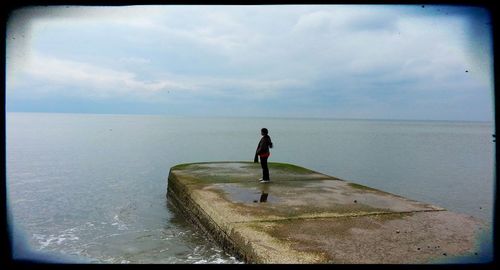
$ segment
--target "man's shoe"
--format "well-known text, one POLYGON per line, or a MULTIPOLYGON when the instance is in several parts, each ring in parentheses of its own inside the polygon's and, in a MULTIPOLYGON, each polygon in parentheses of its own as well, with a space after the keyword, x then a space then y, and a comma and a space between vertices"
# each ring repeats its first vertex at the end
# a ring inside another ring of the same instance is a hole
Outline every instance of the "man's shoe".
POLYGON ((266 180, 262 179, 258 182, 262 183, 266 183, 270 182, 270 180, 266 180))

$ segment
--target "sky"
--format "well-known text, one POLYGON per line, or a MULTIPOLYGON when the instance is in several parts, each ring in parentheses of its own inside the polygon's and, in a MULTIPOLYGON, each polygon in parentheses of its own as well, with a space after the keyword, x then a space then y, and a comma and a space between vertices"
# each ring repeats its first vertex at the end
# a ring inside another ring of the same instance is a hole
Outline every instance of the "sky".
POLYGON ((493 121, 493 66, 491 19, 487 10, 479 7, 426 5, 274 5, 249 6, 99 6, 89 7, 67 6, 27 7, 13 11, 7 23, 6 64, 6 112, 104 113, 113 114, 157 114, 177 116, 230 117, 308 117, 317 118, 480 121, 493 121))

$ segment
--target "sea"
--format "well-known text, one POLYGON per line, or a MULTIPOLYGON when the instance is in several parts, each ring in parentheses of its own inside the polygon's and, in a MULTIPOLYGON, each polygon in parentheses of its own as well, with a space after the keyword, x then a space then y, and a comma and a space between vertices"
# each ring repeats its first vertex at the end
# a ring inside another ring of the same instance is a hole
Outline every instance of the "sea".
MULTIPOLYGON (((186 221, 183 217, 168 201, 166 196, 168 174, 171 167, 183 163, 215 161, 253 161, 255 150, 260 138, 260 128, 267 127, 274 145, 269 162, 291 163, 346 180, 375 188, 415 200, 430 203, 458 213, 474 216, 492 226, 495 194, 495 159, 494 124, 490 122, 313 119, 273 118, 223 118, 179 117, 156 115, 67 114, 49 113, 19 113, 7 112, 5 125, 6 153, 6 184, 9 228, 15 259, 67 263, 126 264, 239 264, 244 263, 222 250, 217 244, 186 221)), ((484 236, 484 241, 491 245, 492 237, 491 231, 484 236)))

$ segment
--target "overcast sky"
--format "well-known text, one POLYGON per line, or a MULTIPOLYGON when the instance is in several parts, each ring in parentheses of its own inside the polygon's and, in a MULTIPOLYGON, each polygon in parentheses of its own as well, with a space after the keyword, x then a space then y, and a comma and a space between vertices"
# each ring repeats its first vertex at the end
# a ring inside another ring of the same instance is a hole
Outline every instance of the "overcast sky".
POLYGON ((8 21, 7 40, 6 111, 163 114, 178 116, 230 116, 311 117, 379 119, 452 120, 493 121, 493 84, 490 16, 486 10, 464 6, 302 5, 271 5, 267 6, 136 6, 114 7, 53 7, 27 8, 15 11, 8 21))

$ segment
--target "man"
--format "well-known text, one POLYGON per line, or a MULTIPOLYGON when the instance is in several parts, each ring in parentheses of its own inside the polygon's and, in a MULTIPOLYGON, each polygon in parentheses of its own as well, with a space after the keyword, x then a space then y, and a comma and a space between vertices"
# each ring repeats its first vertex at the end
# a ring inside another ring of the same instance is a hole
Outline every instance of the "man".
POLYGON ((263 172, 263 177, 258 180, 262 183, 266 183, 270 182, 268 165, 267 162, 269 155, 270 157, 270 153, 269 149, 273 147, 273 144, 266 128, 262 128, 261 131, 262 138, 259 142, 255 155, 254 160, 255 163, 258 163, 258 159, 257 156, 259 156, 260 157, 261 165, 263 172))

